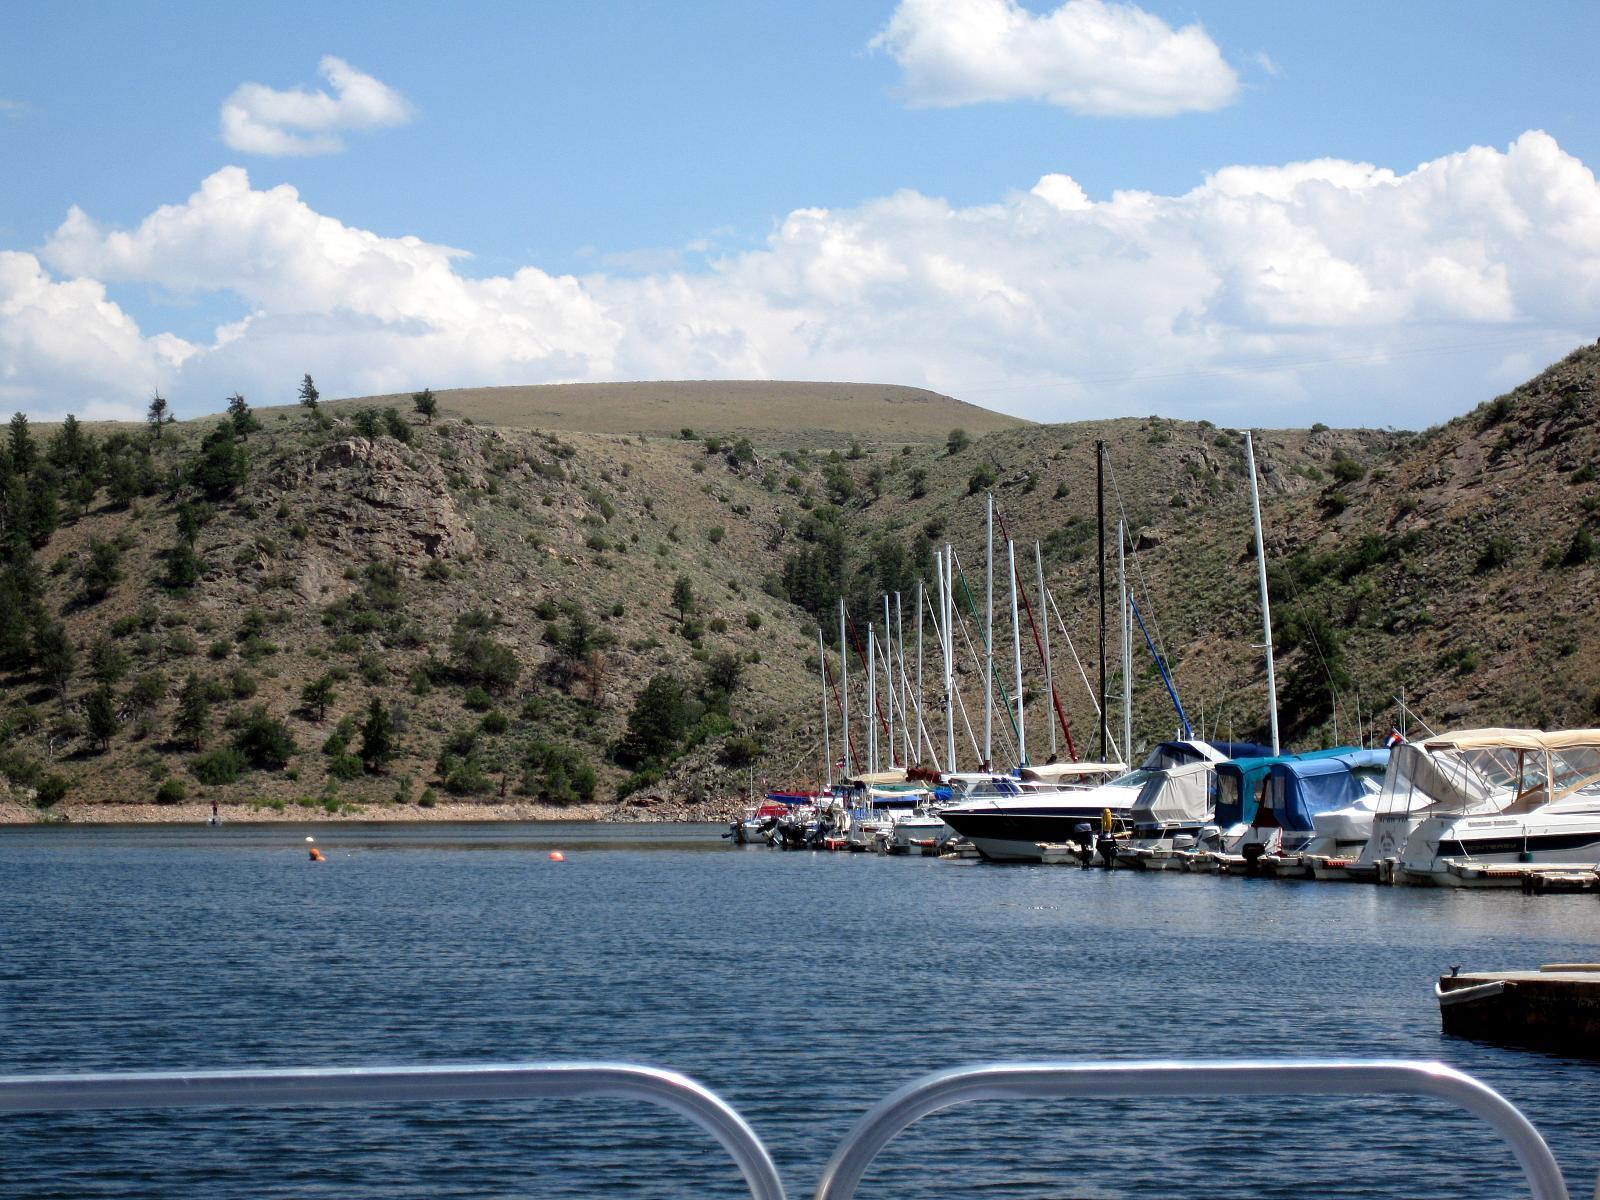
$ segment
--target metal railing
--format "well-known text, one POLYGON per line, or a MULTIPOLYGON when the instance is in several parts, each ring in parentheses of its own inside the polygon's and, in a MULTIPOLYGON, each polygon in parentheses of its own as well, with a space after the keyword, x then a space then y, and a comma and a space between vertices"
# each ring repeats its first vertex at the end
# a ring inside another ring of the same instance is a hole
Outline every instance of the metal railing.
POLYGON ((216 1106, 296 1106, 603 1097, 648 1101, 688 1118, 715 1137, 736 1163, 754 1200, 785 1200, 784 1190, 767 1150, 743 1118, 709 1089, 678 1072, 613 1062, 398 1068, 348 1068, 0 1076, 0 1112, 25 1112, 216 1106))
MULTIPOLYGON (((714 1136, 736 1163, 754 1200, 784 1200, 784 1190, 767 1150, 743 1118, 710 1090, 676 1071, 616 1063, 398 1067, 0 1076, 0 1113, 110 1109, 384 1104, 604 1097, 647 1101, 686 1117, 714 1136)), ((1432 1097, 1458 1106, 1481 1118, 1512 1148, 1534 1200, 1569 1200, 1563 1178, 1542 1136, 1513 1105, 1485 1084, 1444 1064, 1397 1061, 1303 1060, 1263 1062, 1248 1061, 1016 1063, 955 1068, 930 1074, 896 1091, 869 1111, 846 1137, 823 1170, 815 1200, 851 1200, 866 1169, 890 1140, 923 1116, 969 1101, 1114 1097, 1391 1093, 1432 1097)))
POLYGON ((1303 1060, 1299 1061, 1035 1063, 981 1065, 938 1071, 899 1089, 869 1111, 851 1131, 825 1167, 815 1193, 816 1200, 851 1200, 865 1170, 889 1141, 919 1118, 951 1106, 974 1101, 1098 1097, 1397 1093, 1427 1096, 1456 1104, 1486 1121, 1515 1153, 1534 1200, 1569 1200, 1560 1170, 1542 1136, 1512 1104, 1482 1082, 1443 1064, 1396 1061, 1303 1060))

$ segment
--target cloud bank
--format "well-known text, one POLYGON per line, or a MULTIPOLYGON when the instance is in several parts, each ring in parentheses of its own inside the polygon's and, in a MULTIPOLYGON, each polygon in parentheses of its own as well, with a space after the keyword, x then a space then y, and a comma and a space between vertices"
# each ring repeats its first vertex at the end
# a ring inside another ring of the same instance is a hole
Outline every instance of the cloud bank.
POLYGON ((901 95, 913 106, 950 107, 991 101, 1042 100, 1081 115, 1163 117, 1187 111, 1210 111, 1232 103, 1239 91, 1239 80, 1213 41, 1197 23, 1175 31, 1161 19, 1133 5, 1092 0, 1068 0, 1046 15, 1033 15, 1013 0, 901 0, 886 26, 869 44, 890 54, 902 69, 901 95))
POLYGON ((1157 411, 1231 423, 1426 425, 1483 398, 1600 330, 1600 189, 1591 171, 1541 132, 1528 132, 1503 151, 1477 146, 1404 172, 1339 160, 1224 168, 1182 196, 1126 191, 1095 200, 1065 173, 968 209, 907 190, 849 209, 799 209, 784 217, 761 248, 723 256, 704 269, 569 277, 528 266, 512 274, 471 279, 458 270, 461 251, 410 237, 388 239, 312 210, 289 185, 256 190, 241 167, 220 169, 183 203, 161 207, 131 230, 106 230, 74 208, 39 253, 0 252, 0 398, 34 412, 138 402, 159 386, 182 413, 213 411, 235 389, 261 404, 291 401, 301 373, 312 372, 327 396, 457 386, 608 379, 771 378, 866 380, 920 385, 1047 421, 1157 411), (141 329, 105 292, 122 284, 156 288, 190 302, 226 295, 249 314, 195 341, 141 329))
POLYGON ((334 56, 326 56, 319 62, 319 71, 334 91, 278 90, 253 82, 240 85, 223 104, 220 113, 220 132, 225 145, 239 152, 270 156, 298 156, 336 153, 345 148, 340 133, 401 125, 412 119, 412 105, 397 91, 334 56))

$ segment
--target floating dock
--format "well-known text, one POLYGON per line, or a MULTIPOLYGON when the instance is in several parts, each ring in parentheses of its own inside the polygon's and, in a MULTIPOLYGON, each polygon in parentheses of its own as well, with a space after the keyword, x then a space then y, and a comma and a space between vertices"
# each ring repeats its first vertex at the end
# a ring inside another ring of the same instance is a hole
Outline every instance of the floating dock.
POLYGON ((1553 1051, 1566 1056, 1600 1059, 1600 964, 1554 963, 1533 971, 1469 972, 1441 976, 1435 987, 1444 1034, 1553 1051))

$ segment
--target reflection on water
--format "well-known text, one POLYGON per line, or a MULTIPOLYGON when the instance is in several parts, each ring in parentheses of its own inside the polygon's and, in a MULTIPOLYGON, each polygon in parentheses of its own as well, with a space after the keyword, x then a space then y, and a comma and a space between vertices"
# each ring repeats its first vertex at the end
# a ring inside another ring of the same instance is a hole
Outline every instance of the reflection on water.
MULTIPOLYGON (((988 1059, 1338 1055, 1441 1058, 1485 1078, 1534 1118, 1583 1195, 1600 1167, 1600 1122, 1584 1099, 1600 1081, 1597 1065, 1441 1038, 1431 979, 1456 962, 1472 968, 1600 958, 1600 908, 1592 897, 1320 885, 735 849, 712 826, 484 823, 468 825, 228 825, 221 827, 16 828, 0 831, 0 870, 8 900, 0 921, 0 1072, 617 1058, 682 1069, 725 1095, 768 1142, 794 1196, 804 1196, 839 1137, 868 1105, 927 1068, 988 1059), (327 864, 306 862, 306 835, 328 852, 327 864)), ((737 1196, 741 1183, 713 1145, 673 1116, 620 1103, 586 1103, 14 1117, 0 1127, 7 1196, 737 1196)), ((1190 1190, 1221 1196, 1502 1196, 1516 1187, 1512 1161, 1473 1120, 1424 1100, 1290 1099, 979 1104, 929 1117, 894 1142, 863 1184, 862 1196, 1154 1196, 1190 1190)))

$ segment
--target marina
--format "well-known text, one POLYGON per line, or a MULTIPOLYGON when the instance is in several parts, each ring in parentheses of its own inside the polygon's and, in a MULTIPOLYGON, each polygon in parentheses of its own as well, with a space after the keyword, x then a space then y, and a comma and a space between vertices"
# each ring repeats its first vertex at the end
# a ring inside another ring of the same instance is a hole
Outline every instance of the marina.
MULTIPOLYGON (((0 831, 0 868, 39 898, 9 920, 0 976, 0 1055, 9 1074, 529 1061, 630 1061, 681 1071, 716 1091, 753 1126, 794 1196, 800 1195, 867 1107, 928 1070, 977 1062, 1331 1057, 1442 1060, 1497 1089, 1545 1135, 1574 1196, 1589 1194, 1599 1167, 1588 1108, 1572 1101, 1600 1080, 1595 1063, 1443 1035, 1432 984, 1454 964, 1594 962, 1600 950, 1593 895, 1491 894, 1449 888, 1289 887, 1248 875, 1237 880, 841 852, 781 853, 733 846, 718 827, 549 824, 273 827, 233 821, 222 827, 24 827, 0 831), (307 828, 329 861, 305 862, 307 828)), ((0 1144, 17 1195, 84 1195, 116 1184, 120 1197, 302 1195, 330 1189, 357 1199, 419 1190, 447 1197, 517 1191, 536 1172, 541 1195, 744 1195, 740 1174, 672 1114, 576 1099, 552 1105, 266 1109, 244 1116, 178 1112, 9 1116, 0 1144)), ((1109 1099, 1068 1106, 992 1102, 926 1118, 885 1147, 858 1194, 1147 1197, 1201 1171, 1216 1195, 1396 1196, 1395 1182, 1448 1158, 1452 1195, 1489 1198, 1516 1193, 1517 1164, 1473 1116, 1402 1097, 1229 1099, 1227 1127, 1197 1140, 1195 1121, 1211 1102, 1109 1099), (1276 1121, 1315 1149, 1292 1164, 1258 1153, 1257 1126, 1276 1121), (1069 1134, 1110 1127, 1117 1135, 1102 1145, 1069 1134)))

